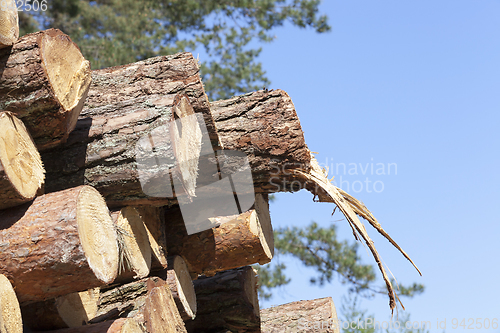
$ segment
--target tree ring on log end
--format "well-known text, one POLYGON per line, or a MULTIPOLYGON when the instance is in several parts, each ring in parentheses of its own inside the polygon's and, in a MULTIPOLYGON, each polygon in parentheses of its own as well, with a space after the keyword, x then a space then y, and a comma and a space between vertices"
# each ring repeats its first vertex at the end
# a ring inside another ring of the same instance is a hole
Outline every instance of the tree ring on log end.
POLYGON ((0 274, 0 333, 23 333, 22 320, 21 313, 19 303, 16 296, 15 292, 9 280, 2 274, 0 274))
POLYGON ((60 31, 55 29, 49 29, 42 35, 40 43, 42 54, 41 53, 42 62, 53 90, 58 101, 65 110, 71 110, 71 114, 68 118, 66 126, 68 133, 74 129, 80 113, 83 107, 84 101, 90 87, 91 79, 91 75, 90 62, 84 58, 76 44, 71 41, 71 39, 60 31))
MULTIPOLYGON (((44 176, 45 172, 40 155, 32 140, 32 139, 22 121, 18 119, 15 115, 9 112, 0 112, 0 171, 3 171, 9 180, 17 194, 26 201, 33 199, 44 182, 44 176)), ((0 202, 0 209, 5 207, 0 202)))
POLYGON ((118 269, 118 260, 119 256, 116 231, 108 209, 104 200, 98 191, 89 186, 84 186, 80 192, 78 197, 77 208, 77 219, 78 231, 81 244, 89 265, 97 278, 104 283, 111 283, 116 277, 118 269))
POLYGON ((0 48, 12 45, 16 42, 19 37, 18 9, 15 0, 1 0, 0 17, 0 48))
MULTIPOLYGON (((250 225, 254 233, 259 235, 263 249, 266 255, 270 259, 266 263, 270 261, 274 255, 274 241, 273 232, 267 199, 266 201, 261 193, 255 196, 255 210, 251 217, 250 225), (257 227, 260 225, 260 228, 257 227)), ((264 262, 259 263, 264 265, 264 262)))
POLYGON ((135 274, 134 278, 139 279, 148 276, 151 268, 151 260, 152 254, 148 234, 142 217, 137 209, 129 206, 121 209, 115 223, 117 228, 119 228, 119 246, 122 251, 119 256, 125 257, 121 260, 126 263, 126 269, 131 271, 135 274))
POLYGON ((187 315, 192 319, 194 319, 197 311, 196 295, 192 280, 186 263, 181 256, 175 256, 173 260, 173 269, 175 276, 175 281, 177 285, 177 292, 180 300, 187 315))

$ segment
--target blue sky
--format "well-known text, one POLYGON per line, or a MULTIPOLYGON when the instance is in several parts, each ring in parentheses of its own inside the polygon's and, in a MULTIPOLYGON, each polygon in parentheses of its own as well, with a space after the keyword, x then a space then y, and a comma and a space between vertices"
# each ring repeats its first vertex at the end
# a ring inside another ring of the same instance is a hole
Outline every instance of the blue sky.
MULTIPOLYGON (((322 1, 321 10, 329 16, 332 32, 320 34, 287 26, 276 30, 277 41, 265 45, 261 58, 273 88, 287 91, 295 104, 309 148, 318 153, 319 164, 330 165, 330 174, 371 210, 385 229, 412 258, 422 271, 423 277, 386 241, 367 226, 383 259, 400 282, 407 284, 418 282, 427 286, 424 294, 403 301, 413 321, 431 321, 431 332, 443 332, 436 328, 436 320, 447 321, 446 332, 461 332, 463 328, 453 329, 452 319, 500 318, 499 258, 500 252, 500 220, 497 211, 500 206, 500 137, 498 130, 500 123, 500 0, 465 1, 457 0, 422 1, 353 0, 349 1, 322 1), (371 162, 376 166, 397 164, 397 172, 383 174, 371 173, 371 162), (334 173, 337 164, 348 166, 345 173, 341 166, 338 174, 334 173), (358 166, 357 175, 352 169, 351 162, 358 166)), ((315 220, 323 227, 335 223, 342 239, 354 240, 350 229, 339 213, 331 216, 333 205, 312 202, 312 195, 303 192, 277 195, 277 201, 270 206, 274 226, 304 226, 315 220)), ((289 263, 287 273, 294 281, 284 289, 276 290, 274 299, 261 303, 262 307, 298 300, 332 296, 338 309, 347 290, 336 281, 323 287, 310 286, 307 279, 315 273, 297 262, 281 257, 276 259, 289 263)), ((381 295, 360 304, 381 321, 390 318, 387 296, 381 295)), ((360 246, 364 263, 374 263, 372 257, 360 246)), ((492 329, 480 331, 500 332, 492 329)))

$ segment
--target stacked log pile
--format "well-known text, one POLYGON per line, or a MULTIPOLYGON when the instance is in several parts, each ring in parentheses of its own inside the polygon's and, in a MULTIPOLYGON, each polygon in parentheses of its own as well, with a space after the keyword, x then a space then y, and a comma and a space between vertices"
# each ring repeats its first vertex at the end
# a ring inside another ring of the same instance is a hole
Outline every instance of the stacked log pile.
MULTIPOLYGON (((383 230, 366 208, 353 198, 333 187, 318 167, 305 142, 301 126, 290 97, 282 90, 260 91, 210 104, 204 91, 197 62, 189 52, 158 57, 123 66, 91 71, 89 63, 68 36, 55 28, 17 38, 17 13, 2 12, 0 34, 0 327, 7 332, 33 331, 84 332, 261 332, 261 318, 257 294, 257 275, 249 265, 270 263, 274 252, 273 234, 268 201, 269 193, 306 188, 322 200, 336 203, 379 260, 375 250, 356 214, 383 230), (190 227, 198 217, 203 228, 195 232, 190 227), (251 178, 240 176, 245 166, 251 178), (194 206, 196 215, 187 213, 194 206), (227 185, 213 188, 214 183, 227 185)), ((333 303, 329 303, 330 319, 335 313, 333 303)), ((389 296, 393 302, 394 293, 388 284, 389 296)))

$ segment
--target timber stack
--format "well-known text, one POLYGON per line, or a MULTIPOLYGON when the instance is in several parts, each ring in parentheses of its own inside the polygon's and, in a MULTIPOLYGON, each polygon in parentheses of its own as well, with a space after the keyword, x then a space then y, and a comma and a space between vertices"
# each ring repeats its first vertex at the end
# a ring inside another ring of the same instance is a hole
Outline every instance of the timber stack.
MULTIPOLYGON (((290 331, 285 324, 276 320, 276 310, 261 313, 258 301, 256 271, 249 265, 270 263, 274 252, 273 234, 269 210, 268 195, 280 191, 296 191, 305 187, 322 200, 336 203, 347 217, 365 216, 370 212, 352 197, 335 192, 323 182, 326 178, 306 145, 298 117, 290 97, 282 90, 259 91, 217 102, 209 102, 200 78, 198 63, 190 53, 162 56, 123 66, 94 70, 68 35, 56 29, 37 32, 18 38, 17 11, 2 11, 0 15, 0 234, 0 324, 2 332, 42 331, 61 332, 236 332, 290 331)), ((332 299, 321 302, 323 320, 337 321, 332 299)), ((356 229, 367 242, 364 231, 356 229)))

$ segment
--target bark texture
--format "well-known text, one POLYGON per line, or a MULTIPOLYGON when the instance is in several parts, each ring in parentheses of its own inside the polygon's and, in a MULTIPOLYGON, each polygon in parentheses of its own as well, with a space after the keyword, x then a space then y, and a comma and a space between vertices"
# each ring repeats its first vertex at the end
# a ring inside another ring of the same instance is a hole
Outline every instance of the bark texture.
POLYGON ((118 250, 115 230, 105 202, 96 190, 87 186, 80 187, 44 195, 36 198, 33 202, 0 212, 0 271, 12 281, 21 304, 23 305, 93 288, 112 282, 116 276, 118 269, 118 250))
POLYGON ((19 31, 18 12, 15 0, 5 0, 0 3, 1 4, 0 13, 0 49, 13 45, 19 36, 19 31))
POLYGON ((340 333, 339 321, 336 312, 335 306, 332 299, 330 297, 313 300, 307 300, 290 303, 266 309, 261 310, 261 328, 263 333, 280 332, 305 332, 309 333, 316 332, 340 333))
POLYGON ((233 332, 260 332, 260 320, 257 290, 257 280, 256 273, 251 267, 247 266, 242 268, 219 273, 212 277, 203 277, 194 281, 198 307, 196 319, 186 322, 186 327, 189 332, 206 333, 227 330, 233 332))
POLYGON ((3 209, 19 205, 29 201, 33 200, 37 193, 41 191, 44 182, 45 174, 40 155, 23 123, 12 112, 0 112, 0 209, 3 209))
POLYGON ((144 333, 139 324, 132 318, 119 318, 121 319, 94 324, 77 327, 45 332, 56 333, 144 333))
POLYGON ((194 278, 199 274, 212 275, 218 272, 257 263, 264 264, 271 261, 274 251, 274 242, 267 201, 260 195, 256 196, 255 208, 238 215, 226 217, 217 217, 213 219, 224 222, 219 226, 197 233, 188 236, 180 208, 167 209, 165 214, 168 251, 169 255, 179 255, 185 258, 189 270, 194 278))
POLYGON ((211 110, 216 126, 221 144, 224 149, 243 151, 247 154, 253 177, 255 192, 266 192, 297 191, 303 187, 302 182, 295 177, 292 170, 296 169, 309 170, 310 166, 310 152, 305 142, 299 119, 292 101, 286 92, 278 90, 259 91, 211 103, 211 110))
POLYGON ((147 332, 154 333, 187 333, 184 323, 179 313, 171 293, 167 285, 152 288, 148 294, 143 311, 144 320, 147 332))
POLYGON ((0 109, 14 112, 25 124, 40 150, 46 149, 57 145, 65 141, 68 135, 74 128, 90 85, 90 64, 81 54, 79 49, 68 36, 56 29, 49 30, 28 34, 17 40, 12 47, 0 49, 0 70, 2 74, 0 78, 0 109))
MULTIPOLYGON (((189 186, 185 185, 184 177, 176 161, 186 157, 175 154, 173 126, 169 125, 174 116, 176 110, 186 109, 185 105, 188 100, 195 115, 203 115, 203 120, 208 130, 208 135, 213 141, 216 136, 207 98, 200 80, 197 63, 191 54, 183 53, 177 55, 153 58, 137 63, 92 72, 92 83, 86 103, 76 127, 66 144, 42 155, 47 171, 46 191, 50 192, 85 184, 91 185, 100 191, 111 207, 145 204, 159 206, 172 204, 174 195, 171 181, 181 184, 175 189, 177 197, 185 192, 189 197, 189 186)), ((211 151, 213 142, 208 139, 201 144, 200 152, 211 151)))

